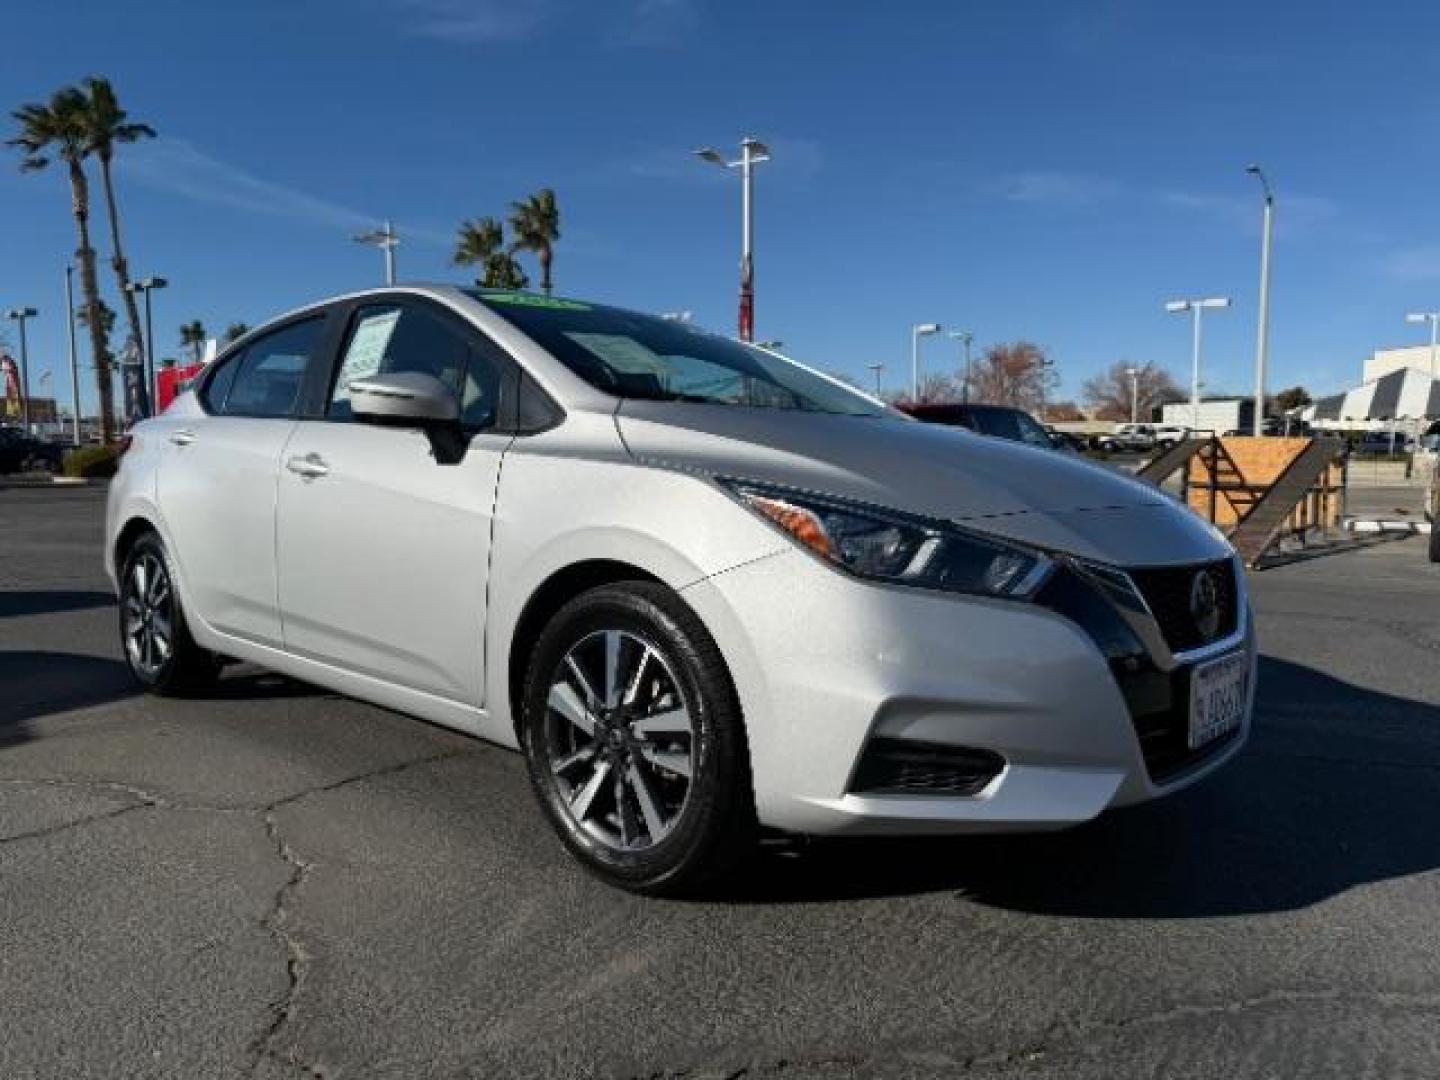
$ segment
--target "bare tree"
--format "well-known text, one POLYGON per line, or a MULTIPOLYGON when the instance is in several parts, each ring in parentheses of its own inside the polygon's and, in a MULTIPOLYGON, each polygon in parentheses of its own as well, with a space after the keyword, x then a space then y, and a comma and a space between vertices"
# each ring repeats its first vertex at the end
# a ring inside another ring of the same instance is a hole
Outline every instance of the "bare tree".
POLYGON ((1105 371, 1087 380, 1082 387, 1082 397, 1097 419, 1120 421, 1131 419, 1132 391, 1139 421, 1148 420, 1156 408, 1165 403, 1184 400, 1184 395, 1169 373, 1151 362, 1140 366, 1124 360, 1117 362, 1105 371), (1132 389, 1132 369, 1135 373, 1132 389))
POLYGON ((972 366, 969 396, 975 402, 1012 406, 1034 412, 1039 410, 1058 385, 1058 378, 1044 348, 1028 340, 991 345, 972 366))
POLYGON ((1085 419, 1085 415, 1074 401, 1066 400, 1046 404, 1041 419, 1050 422, 1070 422, 1081 421, 1085 419))

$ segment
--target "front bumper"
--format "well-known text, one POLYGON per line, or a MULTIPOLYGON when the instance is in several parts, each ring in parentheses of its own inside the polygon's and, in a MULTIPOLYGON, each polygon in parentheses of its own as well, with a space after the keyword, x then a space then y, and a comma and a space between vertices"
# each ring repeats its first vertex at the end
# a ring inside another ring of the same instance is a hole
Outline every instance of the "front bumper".
MULTIPOLYGON (((892 834, 1053 829, 1089 820, 1111 806, 1140 802, 1184 787, 1232 757, 1248 737, 1254 695, 1256 651, 1242 584, 1238 630, 1205 656, 1242 651, 1249 666, 1249 696, 1240 730, 1202 757, 1155 780, 1148 771, 1131 705, 1094 637, 1070 619, 1031 604, 950 596, 859 582, 796 550, 765 558, 698 582, 683 594, 712 631, 729 663, 747 720, 757 808, 762 824, 812 834, 892 834), (1005 759, 999 774, 974 795, 856 794, 852 789, 858 761, 874 736, 988 751, 1005 759)), ((1188 661, 1166 657, 1167 678, 1183 678, 1188 661)))

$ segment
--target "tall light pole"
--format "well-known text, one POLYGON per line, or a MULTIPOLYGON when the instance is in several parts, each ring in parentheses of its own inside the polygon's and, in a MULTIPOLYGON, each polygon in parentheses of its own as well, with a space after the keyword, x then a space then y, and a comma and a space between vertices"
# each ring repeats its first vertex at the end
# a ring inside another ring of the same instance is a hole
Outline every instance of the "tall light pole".
POLYGON ((68 352, 71 371, 72 393, 74 408, 72 419, 72 436, 76 447, 81 446, 81 405, 79 387, 75 324, 76 316, 73 294, 73 268, 67 264, 65 271, 65 299, 67 318, 67 332, 68 352))
POLYGON ((770 160, 770 153, 767 146, 754 138, 746 137, 740 142, 741 157, 729 162, 717 149, 706 147, 696 150, 695 154, 703 160, 727 169, 740 169, 742 193, 742 253, 740 271, 738 334, 740 340, 748 342, 753 339, 754 318, 753 265, 753 170, 755 165, 770 160))
POLYGON ((386 286, 393 286, 396 281, 395 255, 394 250, 400 243, 398 235, 394 230, 391 221, 386 220, 381 229, 353 236, 354 242, 379 248, 383 252, 384 259, 386 286))
POLYGON ((32 307, 11 308, 7 313, 8 318, 17 321, 20 346, 22 424, 28 435, 30 428, 30 415, 31 409, 28 373, 28 349, 26 327, 26 321, 37 316, 37 310, 32 307))
POLYGON ((937 323, 915 324, 912 328, 912 389, 911 398, 912 402, 918 403, 920 392, 920 357, 919 342, 921 337, 934 335, 941 332, 941 326, 937 323))
POLYGON ((1134 367, 1126 368, 1126 373, 1130 377, 1131 383, 1131 423, 1134 424, 1138 422, 1138 377, 1140 373, 1139 369, 1134 367))
POLYGON ((877 399, 881 397, 881 374, 886 364, 879 362, 874 362, 865 365, 873 374, 875 386, 875 396, 877 399))
POLYGON ((967 330, 949 332, 948 336, 961 342, 963 349, 963 362, 962 401, 968 403, 969 399, 971 376, 971 347, 973 340, 973 333, 967 330))
POLYGON ((152 276, 129 284, 128 291, 143 295, 145 315, 144 372, 146 407, 150 414, 154 414, 157 397, 154 361, 152 305, 150 292, 167 287, 168 279, 152 276))
POLYGON ((1269 331, 1270 262, 1274 211, 1274 197, 1270 183, 1259 165, 1251 163, 1245 171, 1259 180, 1264 192, 1259 300, 1257 329, 1255 406, 1254 411, 1253 434, 1258 436, 1263 433, 1264 407, 1269 331))
POLYGON ((1173 300, 1164 305, 1166 311, 1175 314, 1188 312, 1192 314, 1192 372, 1190 402, 1191 411, 1190 424, 1192 428, 1197 427, 1200 404, 1202 321, 1203 311, 1207 309, 1225 309, 1230 307, 1231 299, 1223 297, 1214 298, 1173 300))
POLYGON ((1432 380, 1437 378, 1437 346, 1440 343, 1440 312, 1413 312, 1406 315, 1406 323, 1417 324, 1429 323, 1430 329, 1430 347, 1429 374, 1432 380))

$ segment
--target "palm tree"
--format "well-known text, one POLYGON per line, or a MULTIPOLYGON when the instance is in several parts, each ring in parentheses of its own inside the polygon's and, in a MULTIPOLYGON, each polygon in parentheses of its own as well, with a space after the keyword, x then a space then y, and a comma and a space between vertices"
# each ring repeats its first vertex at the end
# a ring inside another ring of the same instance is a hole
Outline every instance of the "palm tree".
POLYGON ((180 327, 180 341, 183 348, 189 348, 191 352, 192 362, 198 363, 202 359, 204 346, 208 336, 207 330, 198 318, 180 327))
POLYGON ((249 332, 250 327, 246 324, 242 322, 236 322, 229 325, 226 329, 223 336, 223 343, 229 344, 237 340, 249 332))
POLYGON ((545 188, 525 200, 511 204, 510 226, 514 238, 510 250, 528 250, 535 254, 540 265, 542 291, 549 296, 552 289, 551 269, 553 261, 553 243, 560 238, 560 217, 553 189, 545 188))
POLYGON ((21 171, 37 171, 48 167, 52 154, 65 164, 70 185, 72 214, 75 220, 79 245, 76 254, 80 270, 80 283, 96 373, 102 442, 113 438, 113 397, 110 367, 99 307, 100 302, 94 252, 89 233, 90 192, 83 162, 89 151, 88 100, 81 91, 73 87, 65 87, 53 94, 48 103, 24 104, 12 114, 20 126, 19 134, 7 142, 22 152, 21 171))
POLYGON ((510 253, 504 250, 503 226, 491 216, 479 219, 462 221, 457 234, 456 246, 452 259, 453 265, 478 266, 483 270, 476 278, 476 284, 485 287, 522 289, 528 286, 528 278, 510 253))
POLYGON ((84 81, 87 103, 88 150, 99 159, 112 245, 112 266, 124 305, 131 337, 143 351, 144 343, 135 294, 129 291, 128 265, 123 252, 120 235, 119 217, 112 175, 112 166, 116 146, 155 137, 155 131, 146 124, 128 122, 126 112, 119 104, 111 83, 106 78, 92 77, 84 81))

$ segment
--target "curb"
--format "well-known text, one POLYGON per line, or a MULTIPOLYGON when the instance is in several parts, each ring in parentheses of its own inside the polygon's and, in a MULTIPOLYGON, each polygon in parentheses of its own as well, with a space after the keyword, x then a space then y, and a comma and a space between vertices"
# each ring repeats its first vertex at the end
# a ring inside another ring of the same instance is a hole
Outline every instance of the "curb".
POLYGON ((11 489, 39 489, 84 487, 99 486, 104 482, 85 478, 69 477, 57 477, 49 479, 8 479, 0 476, 0 490, 11 489))
POLYGON ((1423 521, 1414 521, 1401 519, 1354 518, 1344 520, 1342 528, 1350 532, 1364 534, 1391 533, 1404 533, 1414 535, 1429 535, 1433 529, 1431 523, 1423 521))

